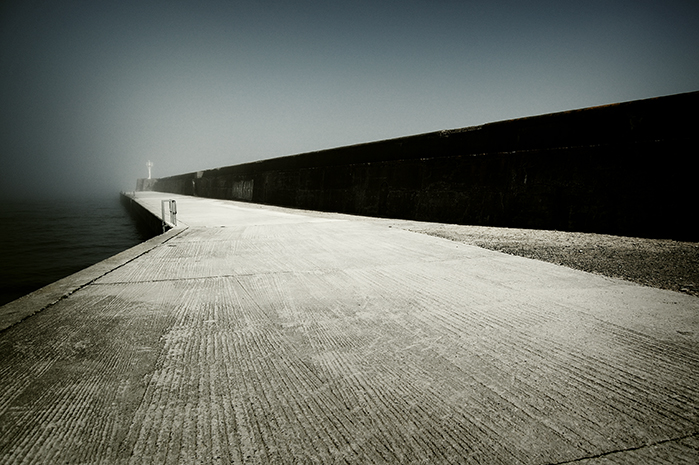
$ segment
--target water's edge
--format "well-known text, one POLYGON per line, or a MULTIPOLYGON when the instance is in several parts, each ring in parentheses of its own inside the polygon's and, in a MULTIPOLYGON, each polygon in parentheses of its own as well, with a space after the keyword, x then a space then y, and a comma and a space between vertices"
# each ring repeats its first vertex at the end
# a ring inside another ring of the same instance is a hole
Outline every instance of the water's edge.
POLYGON ((0 208, 0 306, 4 305, 129 249, 162 233, 162 229, 154 229, 148 225, 148 218, 152 223, 155 218, 142 214, 138 216, 133 214, 133 209, 115 196, 82 199, 44 200, 29 199, 13 202, 4 202, 0 208))
POLYGON ((140 204, 130 194, 121 191, 120 196, 121 204, 124 206, 139 229, 144 234, 152 237, 164 233, 163 229, 162 220, 140 204))
MULTIPOLYGON (((170 230, 135 245, 110 257, 40 288, 19 298, 0 306, 0 332, 41 311, 60 301, 79 289, 89 284, 104 275, 144 254, 182 232, 182 230, 170 230)), ((155 218, 160 226, 160 220, 154 215, 134 201, 132 203, 144 212, 139 218, 152 224, 155 218)))

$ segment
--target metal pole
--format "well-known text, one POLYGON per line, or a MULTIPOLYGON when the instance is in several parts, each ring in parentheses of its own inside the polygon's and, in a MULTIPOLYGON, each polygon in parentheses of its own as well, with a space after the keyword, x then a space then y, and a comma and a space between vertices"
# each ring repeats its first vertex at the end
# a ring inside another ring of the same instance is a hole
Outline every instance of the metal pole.
POLYGON ((165 204, 168 203, 169 219, 173 226, 177 226, 177 220, 176 216, 177 212, 176 201, 173 199, 168 199, 166 200, 161 200, 161 217, 163 232, 166 232, 167 228, 166 215, 165 204))
POLYGON ((177 216, 176 218, 177 212, 176 202, 173 198, 169 203, 170 207, 170 215, 171 221, 174 226, 177 226, 177 216))
POLYGON ((167 200, 162 200, 161 203, 161 213, 162 225, 163 233, 166 232, 167 228, 165 217, 165 202, 170 202, 167 200))

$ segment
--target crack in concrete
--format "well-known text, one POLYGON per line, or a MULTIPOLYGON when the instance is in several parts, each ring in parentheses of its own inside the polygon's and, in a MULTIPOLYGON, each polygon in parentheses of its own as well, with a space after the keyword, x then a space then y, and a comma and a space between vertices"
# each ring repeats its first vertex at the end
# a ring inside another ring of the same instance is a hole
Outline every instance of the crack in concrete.
POLYGON ((183 229, 170 237, 167 238, 158 244, 140 253, 120 264, 104 272, 90 280, 78 285, 75 287, 65 292, 50 302, 46 304, 34 312, 23 317, 3 328, 0 328, 0 333, 4 332, 16 325, 41 312, 53 306, 66 299, 78 291, 90 285, 100 285, 94 282, 139 258, 173 239, 186 230, 184 227, 183 229))
POLYGON ((275 272, 257 273, 225 274, 178 278, 169 278, 145 280, 123 281, 119 281, 98 283, 94 283, 95 286, 127 285, 150 283, 173 282, 197 281, 218 278, 231 278, 236 279, 242 277, 287 274, 296 274, 304 272, 290 271, 273 271, 275 272))
POLYGON ((695 432, 681 437, 667 439, 648 444, 645 444, 637 447, 633 447, 605 452, 600 454, 583 457, 568 461, 559 462, 544 464, 547 465, 562 465, 578 463, 587 460, 592 460, 620 453, 636 451, 669 443, 681 441, 693 437, 699 436, 699 432, 695 432))

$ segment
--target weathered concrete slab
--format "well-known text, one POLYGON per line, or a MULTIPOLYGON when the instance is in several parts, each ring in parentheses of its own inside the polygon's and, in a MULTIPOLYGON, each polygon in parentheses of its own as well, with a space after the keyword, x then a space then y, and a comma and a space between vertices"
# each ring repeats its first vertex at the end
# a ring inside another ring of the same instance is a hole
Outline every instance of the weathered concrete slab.
POLYGON ((168 232, 144 242, 127 250, 46 286, 5 305, 0 307, 0 331, 1 331, 50 306, 79 289, 89 284, 101 276, 144 254, 167 241, 172 237, 178 234, 181 230, 168 232))
MULTIPOLYGON (((171 237, 99 274, 40 312, 0 333, 0 462, 147 463, 553 463, 694 463, 699 457, 699 299, 468 246, 355 217, 316 214, 171 195, 177 199, 180 225, 171 237)), ((163 194, 138 192, 139 201, 159 213, 163 194)))

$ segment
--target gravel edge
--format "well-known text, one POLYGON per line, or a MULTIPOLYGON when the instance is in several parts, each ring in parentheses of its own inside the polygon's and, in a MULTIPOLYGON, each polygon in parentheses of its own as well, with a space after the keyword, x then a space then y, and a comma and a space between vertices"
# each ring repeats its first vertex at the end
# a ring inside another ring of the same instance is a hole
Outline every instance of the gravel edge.
POLYGON ((616 236, 590 233, 453 225, 429 223, 413 223, 407 229, 411 231, 426 234, 505 253, 544 261, 584 271, 626 280, 642 285, 679 292, 699 297, 699 243, 659 239, 652 239, 616 236))

